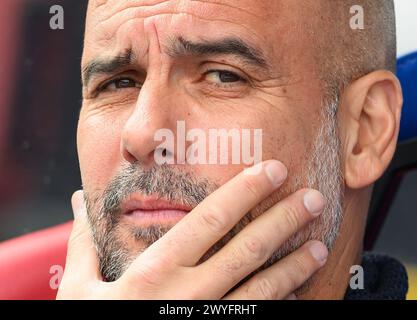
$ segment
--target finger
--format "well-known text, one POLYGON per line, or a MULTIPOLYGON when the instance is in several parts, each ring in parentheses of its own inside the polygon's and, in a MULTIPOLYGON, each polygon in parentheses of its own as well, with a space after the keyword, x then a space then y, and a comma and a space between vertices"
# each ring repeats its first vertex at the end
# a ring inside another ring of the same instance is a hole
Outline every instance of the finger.
POLYGON ((260 267, 294 234, 320 215, 324 209, 325 203, 324 197, 318 191, 310 189, 302 189, 289 196, 278 203, 252 222, 241 231, 217 253, 195 269, 201 269, 201 274, 208 275, 206 279, 207 283, 211 283, 214 276, 217 280, 210 288, 214 292, 227 292, 238 283, 260 267))
POLYGON ((225 299, 233 299, 276 300, 283 299, 288 296, 307 281, 310 277, 326 263, 328 251, 325 245, 318 241, 309 241, 297 250, 284 258, 272 266, 259 273, 254 276, 241 286, 225 297, 225 299))
POLYGON ((293 293, 289 295, 283 300, 298 300, 295 294, 293 293))
POLYGON ((71 201, 74 214, 74 219, 73 228, 69 239, 66 262, 65 273, 70 275, 74 275, 74 278, 78 279, 81 281, 88 279, 100 279, 99 264, 97 254, 92 240, 92 236, 87 217, 87 212, 83 196, 83 192, 80 190, 73 194, 71 201))
POLYGON ((206 252, 228 232, 246 214, 257 204, 263 200, 283 183, 287 176, 287 170, 281 162, 274 160, 270 160, 248 169, 258 174, 252 174, 246 171, 239 174, 210 195, 170 230, 167 234, 151 247, 147 250, 146 254, 152 254, 152 251, 169 253, 176 264, 183 266, 192 266, 196 264, 206 252))

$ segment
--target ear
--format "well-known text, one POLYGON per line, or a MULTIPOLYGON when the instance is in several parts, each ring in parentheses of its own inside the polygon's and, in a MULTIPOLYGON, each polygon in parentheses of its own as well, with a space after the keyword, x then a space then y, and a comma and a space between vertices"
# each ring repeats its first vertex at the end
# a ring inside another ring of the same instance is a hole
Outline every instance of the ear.
POLYGON ((383 174, 392 159, 396 147, 400 124, 401 111, 403 100, 401 86, 395 75, 388 71, 381 70, 373 72, 355 81, 344 90, 339 111, 339 124, 341 140, 343 148, 344 172, 345 182, 348 188, 357 189, 371 185, 383 174))

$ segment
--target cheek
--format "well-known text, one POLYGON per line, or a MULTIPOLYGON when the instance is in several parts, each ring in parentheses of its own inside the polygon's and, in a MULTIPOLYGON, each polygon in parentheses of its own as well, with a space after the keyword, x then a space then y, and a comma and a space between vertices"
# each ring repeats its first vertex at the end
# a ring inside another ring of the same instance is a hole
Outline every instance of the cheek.
POLYGON ((84 119, 81 117, 79 122, 77 136, 77 142, 83 188, 88 192, 99 191, 103 190, 120 167, 122 160, 120 153, 120 145, 121 125, 116 122, 101 121, 101 119, 92 117, 84 119))
POLYGON ((297 182, 302 184, 307 174, 306 170, 312 149, 316 131, 315 122, 297 114, 286 115, 281 112, 276 114, 271 113, 269 119, 263 124, 263 160, 274 159, 279 160, 287 166, 289 176, 286 184, 290 187, 295 185, 297 182))
POLYGON ((272 131, 268 129, 264 130, 263 149, 263 160, 275 159, 284 163, 287 167, 290 173, 294 174, 299 172, 306 163, 308 159, 308 154, 311 147, 311 141, 303 133, 296 130, 287 124, 279 129, 272 131))
MULTIPOLYGON (((264 112, 242 112, 238 117, 235 113, 233 117, 224 114, 220 117, 211 116, 210 121, 205 122, 195 119, 194 126, 200 128, 206 126, 203 131, 208 132, 207 122, 211 124, 210 128, 223 128, 227 130, 238 128, 252 129, 262 129, 262 160, 276 159, 284 163, 287 167, 290 174, 287 183, 290 188, 296 184, 296 182, 301 182, 306 174, 305 170, 312 145, 314 134, 314 130, 311 125, 304 119, 299 119, 294 115, 284 115, 282 111, 269 112, 267 118, 264 112)), ((231 158, 232 150, 229 144, 229 164, 225 165, 210 165, 194 166, 190 169, 198 176, 204 177, 217 184, 222 185, 239 173, 248 166, 244 164, 231 164, 231 158)), ((250 143, 251 155, 253 155, 253 147, 254 141, 251 135, 250 143)), ((219 147, 216 154, 220 154, 222 152, 219 147)))
POLYGON ((263 159, 265 160, 273 158, 281 161, 288 166, 304 158, 309 149, 309 146, 313 138, 314 129, 311 121, 302 116, 300 116, 296 113, 287 113, 284 109, 294 108, 297 106, 287 106, 279 108, 271 109, 264 113, 262 118, 258 120, 256 126, 262 129, 262 141, 263 159))

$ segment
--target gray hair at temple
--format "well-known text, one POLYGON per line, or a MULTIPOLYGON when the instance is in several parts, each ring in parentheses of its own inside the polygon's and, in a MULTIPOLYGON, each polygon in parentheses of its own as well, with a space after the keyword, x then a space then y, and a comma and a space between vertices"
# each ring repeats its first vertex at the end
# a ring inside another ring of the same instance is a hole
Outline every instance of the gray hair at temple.
POLYGON ((317 63, 317 72, 324 85, 326 94, 339 95, 349 83, 373 71, 384 69, 396 73, 396 28, 394 4, 393 0, 322 0, 317 8, 320 12, 312 13, 315 17, 314 22, 316 27, 305 30, 312 30, 315 46, 314 52, 317 63), (364 29, 352 29, 349 22, 352 17, 351 8, 358 5, 363 8, 364 16, 364 29))

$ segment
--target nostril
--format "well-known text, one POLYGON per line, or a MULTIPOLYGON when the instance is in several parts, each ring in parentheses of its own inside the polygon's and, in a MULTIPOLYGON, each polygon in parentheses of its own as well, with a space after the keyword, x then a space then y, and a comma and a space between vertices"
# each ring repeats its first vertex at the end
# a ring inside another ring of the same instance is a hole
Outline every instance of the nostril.
POLYGON ((159 147, 161 148, 156 148, 152 154, 153 156, 153 160, 156 164, 160 165, 169 164, 173 164, 175 163, 174 158, 174 154, 168 149, 170 148, 159 147))
POLYGON ((130 163, 133 163, 137 161, 137 160, 129 151, 125 150, 124 149, 123 154, 124 159, 130 163))

